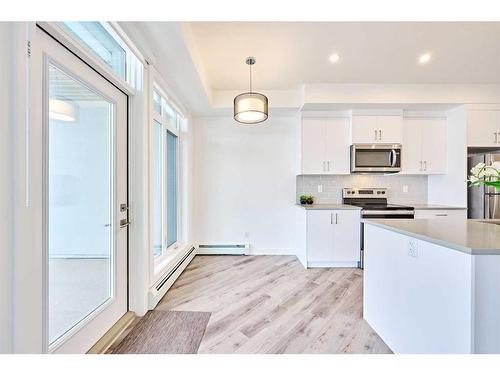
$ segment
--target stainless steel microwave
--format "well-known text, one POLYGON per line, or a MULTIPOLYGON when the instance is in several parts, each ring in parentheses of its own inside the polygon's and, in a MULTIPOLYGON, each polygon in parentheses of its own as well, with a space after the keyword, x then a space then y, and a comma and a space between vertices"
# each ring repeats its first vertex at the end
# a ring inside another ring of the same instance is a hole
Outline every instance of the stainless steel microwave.
POLYGON ((351 173, 397 173, 401 171, 401 144, 353 144, 351 147, 351 173))

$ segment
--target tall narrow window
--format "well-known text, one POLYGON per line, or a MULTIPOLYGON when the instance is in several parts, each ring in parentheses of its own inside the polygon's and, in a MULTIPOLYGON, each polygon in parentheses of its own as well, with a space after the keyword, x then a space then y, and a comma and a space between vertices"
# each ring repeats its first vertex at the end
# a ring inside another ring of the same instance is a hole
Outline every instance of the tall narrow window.
POLYGON ((177 200, 178 192, 178 137, 169 131, 167 131, 167 171, 166 175, 167 181, 166 180, 167 192, 167 247, 173 245, 177 240, 178 207, 177 200))
POLYGON ((162 127, 161 123, 154 119, 153 124, 153 134, 152 151, 153 155, 152 159, 153 165, 153 194, 152 204, 153 216, 153 253, 155 257, 162 255, 163 230, 162 227, 162 210, 163 202, 162 183, 163 175, 162 171, 163 165, 162 160, 163 150, 162 143, 163 145, 162 127))
POLYGON ((152 94, 151 114, 153 119, 152 124, 152 176, 151 180, 152 186, 152 205, 153 235, 152 252, 156 263, 162 263, 165 256, 171 255, 170 248, 175 248, 179 238, 179 126, 178 126, 181 116, 167 100, 165 95, 156 87, 152 94))

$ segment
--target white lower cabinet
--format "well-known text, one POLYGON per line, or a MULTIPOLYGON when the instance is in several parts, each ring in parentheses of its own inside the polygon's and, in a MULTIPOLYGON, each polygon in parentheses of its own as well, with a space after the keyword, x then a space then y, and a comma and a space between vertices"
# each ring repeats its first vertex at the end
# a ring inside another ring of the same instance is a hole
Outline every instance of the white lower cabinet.
POLYGON ((458 218, 467 219, 467 209, 415 209, 415 219, 444 219, 452 217, 458 218))
POLYGON ((307 210, 306 219, 306 251, 307 267, 357 267, 360 256, 360 210, 307 210))

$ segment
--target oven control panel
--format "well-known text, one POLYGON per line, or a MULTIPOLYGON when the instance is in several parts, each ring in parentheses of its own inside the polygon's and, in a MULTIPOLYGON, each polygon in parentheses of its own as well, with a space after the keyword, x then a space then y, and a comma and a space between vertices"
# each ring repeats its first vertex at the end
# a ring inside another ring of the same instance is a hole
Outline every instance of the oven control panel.
POLYGON ((343 188, 343 192, 342 194, 343 198, 382 198, 386 197, 387 193, 387 188, 343 188))

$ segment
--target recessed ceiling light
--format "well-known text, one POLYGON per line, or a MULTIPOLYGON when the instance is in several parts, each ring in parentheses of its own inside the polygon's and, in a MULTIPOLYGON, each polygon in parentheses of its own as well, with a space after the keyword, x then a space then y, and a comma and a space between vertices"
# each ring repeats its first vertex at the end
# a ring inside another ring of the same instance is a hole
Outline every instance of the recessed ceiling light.
POLYGON ((424 64, 428 63, 431 59, 431 54, 429 53, 425 53, 421 55, 420 55, 418 60, 420 64, 424 64))
POLYGON ((339 61, 340 59, 340 55, 336 53, 329 56, 329 61, 333 63, 335 63, 339 61))

